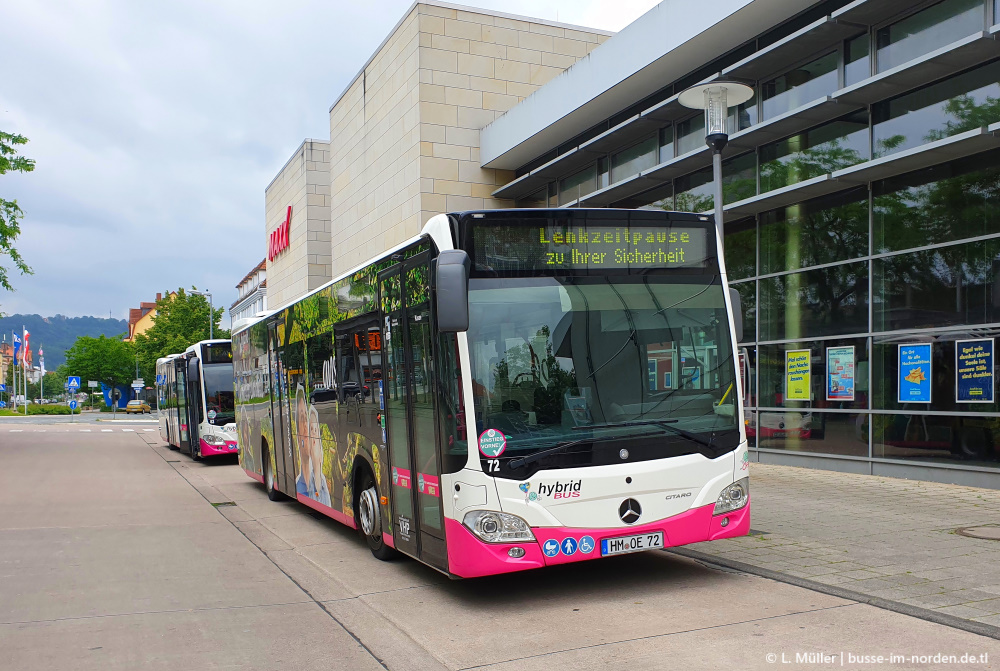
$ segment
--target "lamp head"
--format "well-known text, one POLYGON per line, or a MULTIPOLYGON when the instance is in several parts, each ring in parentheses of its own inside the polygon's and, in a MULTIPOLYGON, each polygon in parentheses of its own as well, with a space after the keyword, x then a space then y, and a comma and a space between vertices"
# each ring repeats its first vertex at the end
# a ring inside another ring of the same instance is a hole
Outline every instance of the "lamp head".
POLYGON ((721 151, 728 140, 727 120, 729 107, 739 105, 751 99, 754 94, 754 89, 743 83, 732 81, 714 81, 694 86, 683 91, 678 97, 678 101, 681 105, 694 109, 704 109, 705 115, 706 143, 716 151, 721 151))

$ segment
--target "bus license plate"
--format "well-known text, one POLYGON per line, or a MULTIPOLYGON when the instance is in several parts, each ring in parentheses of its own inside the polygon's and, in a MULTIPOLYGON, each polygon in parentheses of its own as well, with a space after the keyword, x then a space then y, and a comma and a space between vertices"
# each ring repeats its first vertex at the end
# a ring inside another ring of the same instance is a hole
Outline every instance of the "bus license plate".
POLYGON ((601 552, 602 556, 607 556, 641 551, 653 549, 663 548, 664 540, 664 535, 662 531, 615 538, 602 539, 601 544, 601 552))

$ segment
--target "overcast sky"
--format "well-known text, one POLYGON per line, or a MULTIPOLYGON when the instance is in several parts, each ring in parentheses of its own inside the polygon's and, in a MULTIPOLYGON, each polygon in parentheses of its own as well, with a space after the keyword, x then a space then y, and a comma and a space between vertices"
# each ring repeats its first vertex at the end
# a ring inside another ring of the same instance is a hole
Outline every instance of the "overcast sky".
MULTIPOLYGON (((410 0, 233 1, 34 0, 3 3, 4 55, 0 62, 0 130, 26 135, 31 142, 21 151, 38 162, 34 173, 0 176, 0 196, 17 199, 26 214, 16 246, 36 273, 32 276, 13 276, 15 293, 0 292, 0 312, 127 317, 128 309, 180 285, 213 292, 215 305, 228 307, 236 298, 235 284, 265 255, 263 190, 304 138, 329 138, 328 108, 410 6, 410 0)), ((474 6, 617 31, 657 4, 658 0, 471 0, 474 6)))

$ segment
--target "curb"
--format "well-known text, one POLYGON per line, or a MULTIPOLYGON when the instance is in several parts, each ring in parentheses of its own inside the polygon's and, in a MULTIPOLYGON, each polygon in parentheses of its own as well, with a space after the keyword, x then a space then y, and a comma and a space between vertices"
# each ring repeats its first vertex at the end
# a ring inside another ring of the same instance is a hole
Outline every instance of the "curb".
POLYGON ((667 552, 722 568, 731 569, 818 592, 868 605, 991 638, 1000 640, 1000 627, 978 622, 883 598, 869 595, 844 588, 786 574, 753 565, 683 548, 669 548, 667 552))

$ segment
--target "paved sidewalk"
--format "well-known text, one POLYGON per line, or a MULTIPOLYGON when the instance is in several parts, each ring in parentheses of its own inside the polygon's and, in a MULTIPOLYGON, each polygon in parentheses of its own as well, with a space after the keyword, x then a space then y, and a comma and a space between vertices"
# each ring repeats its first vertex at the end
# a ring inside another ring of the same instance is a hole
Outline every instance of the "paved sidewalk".
POLYGON ((942 484, 753 463, 751 469, 752 532, 748 537, 686 546, 702 554, 832 586, 891 601, 989 625, 1000 626, 1000 541, 972 538, 956 533, 956 529, 986 525, 985 532, 1000 538, 1000 491, 942 484))

